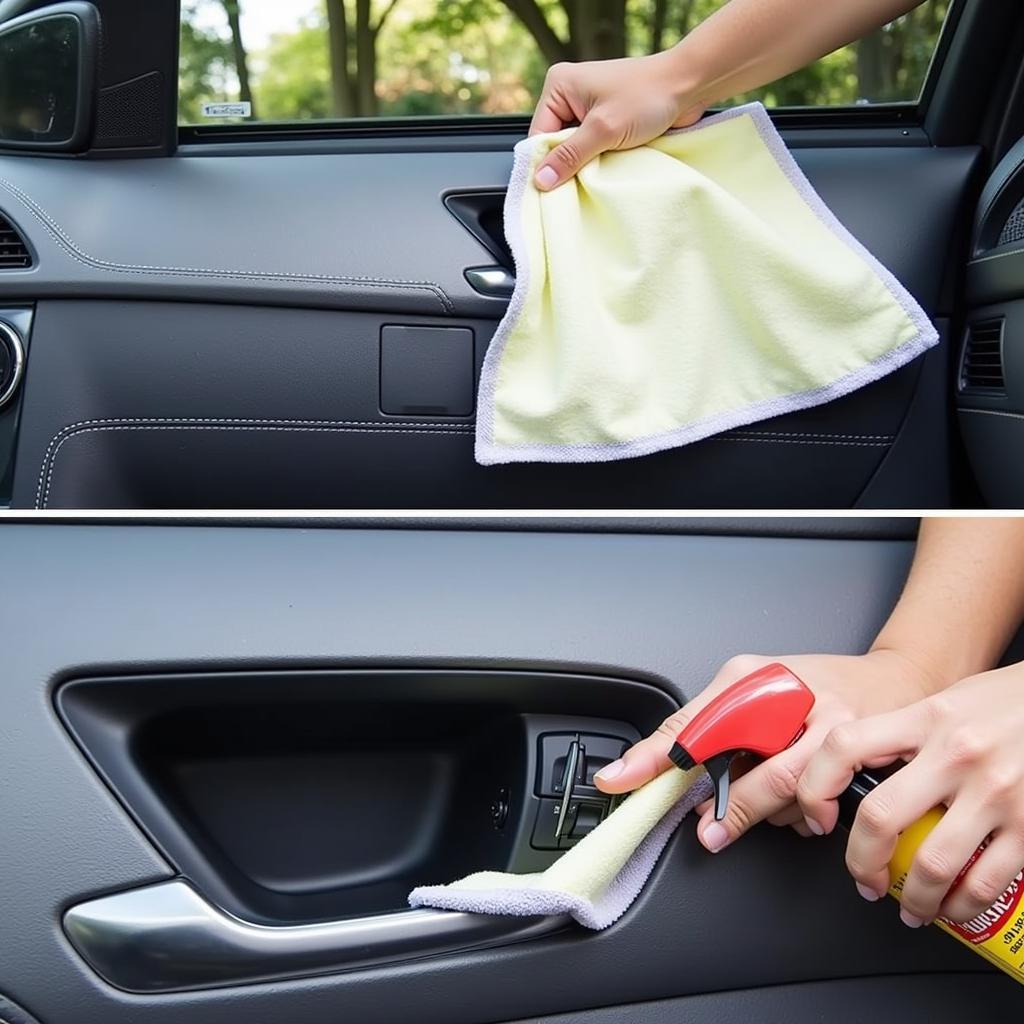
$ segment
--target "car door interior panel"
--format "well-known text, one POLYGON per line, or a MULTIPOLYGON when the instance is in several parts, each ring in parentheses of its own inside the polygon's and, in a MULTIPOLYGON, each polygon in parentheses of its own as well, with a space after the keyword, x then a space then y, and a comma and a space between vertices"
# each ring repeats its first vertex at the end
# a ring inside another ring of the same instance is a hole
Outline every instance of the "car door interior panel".
POLYGON ((543 1018, 600 1022, 612 1019, 820 1019, 827 991, 843 1005, 872 1005, 877 1020, 905 1020, 912 1005, 937 1020, 961 1020, 976 1005, 1010 1015, 1018 994, 1011 982, 931 928, 908 933, 892 908, 859 900, 844 868, 841 836, 805 841, 786 829, 761 828, 719 856, 704 852, 687 821, 671 841, 639 899, 612 928, 594 934, 563 918, 500 918, 407 909, 408 888, 483 868, 535 870, 548 864, 611 810, 592 774, 702 688, 719 663, 739 651, 862 650, 897 598, 911 557, 913 522, 746 521, 723 524, 610 520, 586 524, 434 523, 333 525, 8 523, 5 536, 4 708, 0 795, 0 874, 12 880, 0 926, 0 993, 40 1021, 239 1023, 257 1020, 390 1022, 408 1016, 440 1024, 543 1018), (556 834, 551 811, 570 792, 570 822, 556 834))
MULTIPOLYGON (((714 396, 734 384, 746 410, 790 408, 840 391, 817 364, 840 343, 832 325, 843 310, 855 339, 838 382, 886 369, 933 334, 939 342, 882 378, 814 407, 742 425, 650 456, 594 461, 481 465, 496 382, 542 416, 536 372, 574 398, 559 407, 609 406, 570 353, 588 353, 588 337, 546 337, 518 390, 492 364, 516 349, 526 305, 504 210, 537 198, 515 162, 534 123, 621 136, 588 85, 601 59, 710 99, 684 58, 742 8, 725 0, 0 0, 0 1024, 949 1024, 1021 1017, 1017 976, 999 967, 1022 946, 1018 875, 984 913, 958 924, 912 905, 901 858, 917 858, 950 799, 929 799, 890 865, 896 900, 856 886, 846 862, 857 775, 831 831, 761 822, 730 842, 711 816, 748 817, 739 776, 788 743, 814 740, 812 661, 803 656, 859 655, 901 630, 941 523, 921 532, 925 556, 914 560, 924 509, 1024 508, 1024 6, 1006 0, 908 0, 897 19, 752 92, 717 99, 727 115, 698 129, 729 145, 706 159, 723 180, 744 179, 712 218, 694 151, 672 165, 680 181, 624 198, 629 166, 661 155, 603 153, 569 189, 540 199, 545 240, 530 257, 561 281, 564 254, 575 303, 590 300, 609 278, 602 259, 624 234, 618 214, 605 216, 591 181, 609 185, 638 227, 622 272, 638 307, 588 317, 633 327, 611 341, 692 346, 683 372, 707 379, 698 422, 720 422, 714 396), (861 264, 833 240, 819 261, 806 208, 740 229, 780 169, 832 230, 887 270, 849 300, 838 282, 861 264), (635 796, 605 787, 650 735, 672 736, 667 772, 635 796), (647 237, 682 194, 694 223, 680 275, 647 237), (722 127, 733 105, 759 103, 755 122, 776 161, 722 127), (856 311, 870 295, 898 299, 913 322, 876 313, 873 343, 856 311), (641 309, 676 284, 680 312, 643 331, 641 309), (552 245, 565 201, 591 204, 552 245), (720 677, 724 692, 702 715, 690 704, 720 677), (706 317, 701 274, 716 273, 718 303, 706 317), (587 81, 583 114, 560 82, 587 81)), ((948 523, 957 562, 1001 535, 985 512, 948 523)), ((1024 624, 998 663, 1024 665, 1024 624)), ((645 388, 618 383, 622 402, 645 403, 645 388)))
MULTIPOLYGON (((475 384, 488 343, 507 303, 512 268, 499 224, 515 135, 502 147, 429 151, 391 151, 387 143, 300 153, 192 146, 167 159, 82 161, 0 156, 0 206, 32 254, 32 267, 0 270, 0 302, 33 310, 31 358, 26 359, 15 448, 8 433, 13 507, 566 507, 799 507, 888 506, 907 483, 885 464, 911 459, 924 466, 913 505, 946 505, 950 495, 949 452, 921 439, 945 435, 948 413, 941 402, 928 405, 926 430, 904 431, 928 365, 945 381, 951 359, 945 344, 892 375, 827 406, 758 423, 682 449, 626 462, 596 465, 479 467, 472 458, 475 384)), ((795 145, 796 158, 836 215, 911 290, 947 338, 954 310, 946 272, 959 247, 980 153, 974 146, 938 148, 910 135, 887 145, 795 145)))

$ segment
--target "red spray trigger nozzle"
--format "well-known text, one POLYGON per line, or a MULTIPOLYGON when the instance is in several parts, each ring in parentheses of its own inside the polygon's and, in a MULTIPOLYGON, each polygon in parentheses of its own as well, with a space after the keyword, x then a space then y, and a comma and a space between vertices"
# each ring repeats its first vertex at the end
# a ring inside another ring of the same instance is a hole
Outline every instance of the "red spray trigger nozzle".
POLYGON ((781 752, 797 740, 802 733, 806 719, 814 703, 814 695, 800 679, 781 663, 771 663, 746 676, 726 689, 700 710, 678 735, 670 753, 671 761, 684 770, 701 763, 709 773, 715 786, 715 819, 720 820, 725 816, 728 800, 729 767, 734 755, 743 752, 767 758, 781 752))

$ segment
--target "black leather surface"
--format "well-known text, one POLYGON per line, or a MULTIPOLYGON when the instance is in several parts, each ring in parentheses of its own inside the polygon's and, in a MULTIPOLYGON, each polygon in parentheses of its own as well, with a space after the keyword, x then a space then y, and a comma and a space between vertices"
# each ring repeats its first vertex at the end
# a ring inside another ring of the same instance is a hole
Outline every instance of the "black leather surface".
MULTIPOLYGON (((608 464, 480 467, 473 460, 472 418, 387 417, 377 409, 379 328, 395 318, 332 311, 170 304, 49 301, 37 306, 15 472, 13 505, 20 508, 505 507, 519 508, 602 507, 845 507, 854 503, 899 431, 921 369, 921 360, 841 400, 658 455, 608 464)), ((459 320, 475 332, 478 364, 494 326, 490 320, 459 320)))
MULTIPOLYGON (((478 365, 504 304, 472 293, 461 272, 489 257, 440 202, 444 188, 504 186, 508 177, 507 151, 188 157, 157 161, 93 163, 0 158, 0 206, 9 207, 39 252, 39 268, 31 274, 0 275, 0 294, 38 299, 12 502, 15 507, 219 508, 274 507, 695 507, 849 507, 857 503, 901 429, 922 371, 922 360, 843 400, 682 449, 624 463, 577 466, 477 467, 472 459, 471 418, 385 418, 378 409, 378 337, 382 324, 455 325, 474 330, 478 365)), ((942 282, 977 151, 910 147, 800 148, 794 154, 833 211, 937 318, 945 314, 942 282)), ((903 473, 878 474, 867 504, 942 505, 949 489, 942 406, 933 403, 919 421, 914 441, 902 440, 900 462, 919 464, 909 489, 903 473)), ((946 366, 927 385, 945 388, 946 366)))
POLYGON ((1024 413, 975 408, 961 407, 959 415, 960 428, 977 481, 987 500, 998 507, 1013 508, 1024 508, 1024 413))
POLYGON ((950 368, 954 361, 957 338, 950 338, 950 321, 941 321, 939 325, 940 343, 919 359, 920 373, 903 421, 895 440, 856 502, 856 508, 902 509, 919 507, 941 509, 950 507, 954 500, 953 486, 959 453, 954 444, 955 431, 954 412, 950 402, 950 368))
MULTIPOLYGON (((785 985, 620 1006, 533 1019, 528 1024, 675 1024, 738 1024, 742 1022, 785 1024, 811 1020, 836 1024, 905 1024, 909 1021, 942 1020, 980 1021, 992 1014, 1015 1016, 1019 1013, 1020 990, 1008 979, 998 983, 988 978, 952 973, 927 976, 841 980, 800 985, 785 985)), ((842 928, 842 921, 837 921, 835 927, 842 928)))
MULTIPOLYGON (((75 295, 278 303, 411 313, 498 316, 503 303, 477 295, 462 276, 465 267, 490 262, 489 255, 444 208, 441 193, 451 189, 504 188, 509 181, 513 136, 504 152, 372 152, 260 156, 187 156, 141 161, 59 161, 0 155, 0 207, 18 223, 39 255, 38 271, 0 275, 0 297, 75 295)), ((796 149, 797 160, 836 215, 933 313, 954 216, 977 151, 971 148, 883 147, 796 149)))
POLYGON ((90 525, 115 523, 121 527, 169 524, 216 526, 226 529, 246 527, 345 529, 474 531, 501 532, 669 534, 690 535, 882 540, 913 540, 917 535, 920 519, 915 516, 753 516, 579 516, 511 515, 464 516, 346 515, 343 519, 333 515, 280 515, 275 517, 213 514, 195 515, 171 513, 117 516, 62 513, 60 517, 39 519, 34 513, 7 513, 5 521, 57 526, 67 523, 90 525))
MULTIPOLYGON (((600 934, 567 933, 541 942, 329 977, 175 996, 129 996, 104 985, 78 960, 58 930, 61 910, 90 896, 155 880, 171 873, 62 730, 52 703, 54 686, 70 676, 197 668, 375 665, 485 665, 603 672, 655 683, 679 699, 694 696, 723 659, 738 652, 861 651, 896 600, 912 551, 908 542, 521 533, 11 525, 0 528, 8 602, 5 608, 0 767, 0 876, 8 880, 0 923, 0 988, 48 1024, 251 1024, 257 1022, 389 1024, 412 1017, 423 1024, 467 1024, 835 977, 981 970, 977 991, 987 1007, 1003 1007, 1006 980, 934 929, 912 933, 899 924, 892 903, 872 906, 858 898, 843 866, 840 840, 802 840, 788 831, 765 827, 721 855, 707 855, 684 824, 639 900, 619 924, 600 934)), ((961 1024, 962 1004, 935 1005, 929 1019, 961 1024)))

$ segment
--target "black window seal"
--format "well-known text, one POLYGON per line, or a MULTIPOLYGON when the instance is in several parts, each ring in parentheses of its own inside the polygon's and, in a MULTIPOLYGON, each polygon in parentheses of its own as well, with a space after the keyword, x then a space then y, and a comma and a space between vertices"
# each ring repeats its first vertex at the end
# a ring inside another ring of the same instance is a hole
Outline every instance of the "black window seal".
MULTIPOLYGON (((179 126, 179 145, 252 142, 311 141, 342 138, 365 139, 468 136, 490 134, 526 135, 531 119, 527 116, 487 116, 472 115, 447 117, 372 118, 343 121, 318 120, 309 122, 244 124, 213 126, 179 126)), ((767 112, 779 128, 900 128, 921 127, 922 115, 918 103, 822 108, 772 108, 767 112)))

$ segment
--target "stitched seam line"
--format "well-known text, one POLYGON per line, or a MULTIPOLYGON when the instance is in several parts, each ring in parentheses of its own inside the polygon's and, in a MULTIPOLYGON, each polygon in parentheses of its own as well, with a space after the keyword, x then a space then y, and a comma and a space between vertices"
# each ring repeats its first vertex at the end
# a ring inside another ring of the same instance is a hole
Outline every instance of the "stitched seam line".
POLYGON ((732 442, 747 442, 834 446, 845 447, 888 447, 892 441, 834 441, 803 439, 786 440, 781 438, 762 439, 758 438, 719 436, 713 436, 706 439, 711 441, 732 442))
MULTIPOLYGON (((217 418, 125 417, 117 419, 96 419, 79 421, 65 426, 52 437, 44 454, 37 485, 36 508, 47 507, 58 456, 65 443, 73 437, 90 432, 144 430, 260 430, 276 432, 374 433, 473 436, 473 424, 437 426, 429 423, 409 421, 392 424, 375 421, 287 420, 237 418, 217 418)), ((887 447, 892 441, 891 436, 882 440, 865 440, 874 437, 883 439, 885 435, 825 435, 795 434, 786 437, 783 432, 759 432, 769 436, 718 436, 707 439, 714 441, 774 444, 821 445, 837 447, 887 447)))
POLYGON ((112 419, 94 419, 79 421, 67 425, 53 435, 45 451, 37 485, 36 508, 45 508, 57 455, 64 442, 76 434, 105 429, 251 429, 338 432, 356 432, 464 434, 473 435, 473 424, 435 426, 429 422, 403 421, 393 424, 376 421, 351 421, 228 418, 121 417, 112 419))
POLYGON ((161 424, 143 425, 137 424, 131 425, 127 424, 89 427, 65 436, 54 450, 46 480, 41 503, 37 500, 37 508, 46 508, 47 506, 58 455, 66 442, 85 433, 142 430, 154 431, 167 430, 187 430, 198 431, 209 430, 232 431, 257 430, 273 432, 299 432, 393 434, 449 435, 468 437, 473 437, 471 432, 459 430, 384 429, 336 427, 302 427, 213 424, 201 425, 181 425, 161 424))
POLYGON ((195 276, 217 278, 259 280, 285 280, 347 284, 378 288, 427 290, 434 294, 446 312, 454 313, 454 305, 442 287, 434 282, 375 278, 367 276, 344 276, 309 273, 216 270, 211 268, 168 267, 140 264, 124 264, 91 255, 76 244, 62 227, 34 200, 9 180, 0 177, 0 185, 22 202, 41 223, 54 240, 79 262, 95 269, 124 273, 150 275, 195 276))
POLYGON ((829 440, 876 441, 891 442, 895 437, 891 434, 882 435, 872 434, 846 434, 823 432, 772 431, 759 431, 739 430, 734 432, 734 436, 741 437, 817 438, 829 440))

